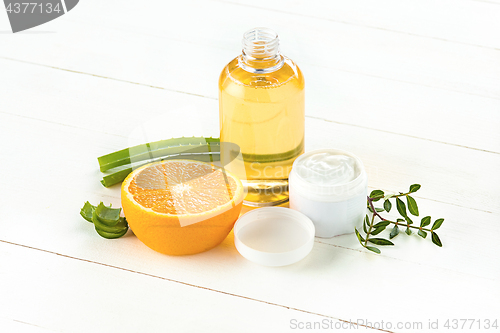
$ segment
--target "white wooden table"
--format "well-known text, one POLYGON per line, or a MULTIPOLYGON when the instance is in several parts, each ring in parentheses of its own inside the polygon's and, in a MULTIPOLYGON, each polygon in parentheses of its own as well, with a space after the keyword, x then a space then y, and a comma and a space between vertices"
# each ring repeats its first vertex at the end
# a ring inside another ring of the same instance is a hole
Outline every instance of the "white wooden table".
POLYGON ((493 320, 500 321, 500 1, 469 0, 236 1, 151 1, 83 0, 68 15, 23 33, 11 34, 6 12, 0 8, 0 332, 277 332, 314 331, 463 332, 494 331, 493 320), (217 79, 222 67, 239 53, 242 33, 255 26, 266 26, 279 31, 283 53, 299 63, 306 78, 306 150, 331 147, 348 150, 362 158, 368 171, 370 188, 404 192, 410 184, 419 183, 423 186, 415 195, 422 215, 446 218, 439 234, 445 246, 438 248, 428 239, 399 235, 394 246, 377 255, 363 250, 353 234, 329 239, 316 239, 312 253, 299 263, 281 268, 262 267, 246 260, 235 250, 232 233, 218 248, 195 256, 173 257, 155 253, 140 242, 131 232, 117 240, 104 240, 78 214, 85 201, 120 204, 119 187, 102 188, 96 157, 137 143, 185 135, 218 135, 217 79), (470 319, 462 329, 462 319, 470 319))

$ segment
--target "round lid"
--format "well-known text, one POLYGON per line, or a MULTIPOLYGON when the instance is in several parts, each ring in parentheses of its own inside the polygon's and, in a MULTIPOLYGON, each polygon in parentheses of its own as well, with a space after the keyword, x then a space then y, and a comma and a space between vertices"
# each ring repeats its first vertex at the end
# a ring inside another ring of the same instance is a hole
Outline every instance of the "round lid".
POLYGON ((296 262, 302 259, 309 254, 313 247, 315 231, 314 225, 310 219, 305 215, 297 211, 288 208, 276 207, 264 207, 247 212, 238 219, 234 227, 234 237, 235 245, 239 253, 247 259, 256 263, 267 266, 285 266, 296 262))

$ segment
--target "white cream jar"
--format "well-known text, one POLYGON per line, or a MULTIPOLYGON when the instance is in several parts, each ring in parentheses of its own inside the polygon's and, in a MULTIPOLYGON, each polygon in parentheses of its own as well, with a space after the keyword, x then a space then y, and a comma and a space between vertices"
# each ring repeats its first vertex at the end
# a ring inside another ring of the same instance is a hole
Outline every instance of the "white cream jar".
POLYGON ((308 152, 298 157, 294 162, 289 178, 289 198, 290 208, 298 211, 309 217, 314 223, 317 237, 327 238, 353 232, 355 226, 361 226, 366 213, 367 181, 367 175, 360 159, 351 153, 335 149, 322 149, 308 152))

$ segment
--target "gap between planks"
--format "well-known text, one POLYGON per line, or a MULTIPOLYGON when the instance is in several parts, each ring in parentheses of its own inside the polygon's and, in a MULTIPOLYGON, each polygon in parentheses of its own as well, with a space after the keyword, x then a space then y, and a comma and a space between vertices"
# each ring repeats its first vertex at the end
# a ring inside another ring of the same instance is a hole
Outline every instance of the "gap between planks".
MULTIPOLYGON (((11 245, 30 249, 38 251, 84 262, 103 266, 128 272, 142 275, 163 280, 188 286, 231 296, 249 300, 250 301, 258 302, 291 310, 336 320, 354 325, 376 330, 382 332, 395 333, 395 332, 372 327, 370 326, 358 324, 350 321, 335 317, 317 313, 280 304, 265 301, 253 298, 218 290, 200 286, 193 284, 172 279, 138 271, 98 262, 86 259, 71 256, 26 245, 11 242, 3 240, 0 240, 0 242, 11 245)), ((30 325, 34 324, 24 323, 30 325)))

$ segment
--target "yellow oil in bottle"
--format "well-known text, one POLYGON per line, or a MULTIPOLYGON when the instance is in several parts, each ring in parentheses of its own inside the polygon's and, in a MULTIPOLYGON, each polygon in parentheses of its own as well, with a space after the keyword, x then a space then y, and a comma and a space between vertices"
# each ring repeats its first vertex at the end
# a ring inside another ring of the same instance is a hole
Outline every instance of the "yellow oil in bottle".
MULTIPOLYGON (((264 206, 280 204, 288 200, 288 176, 294 160, 304 152, 304 80, 300 69, 289 59, 280 55, 272 46, 266 47, 273 35, 265 32, 258 36, 253 35, 253 44, 244 47, 243 54, 232 61, 222 71, 219 82, 220 124, 220 142, 230 142, 239 146, 245 174, 238 174, 248 192, 244 203, 253 206, 264 206)), ((222 153, 222 164, 232 157, 222 153)))

